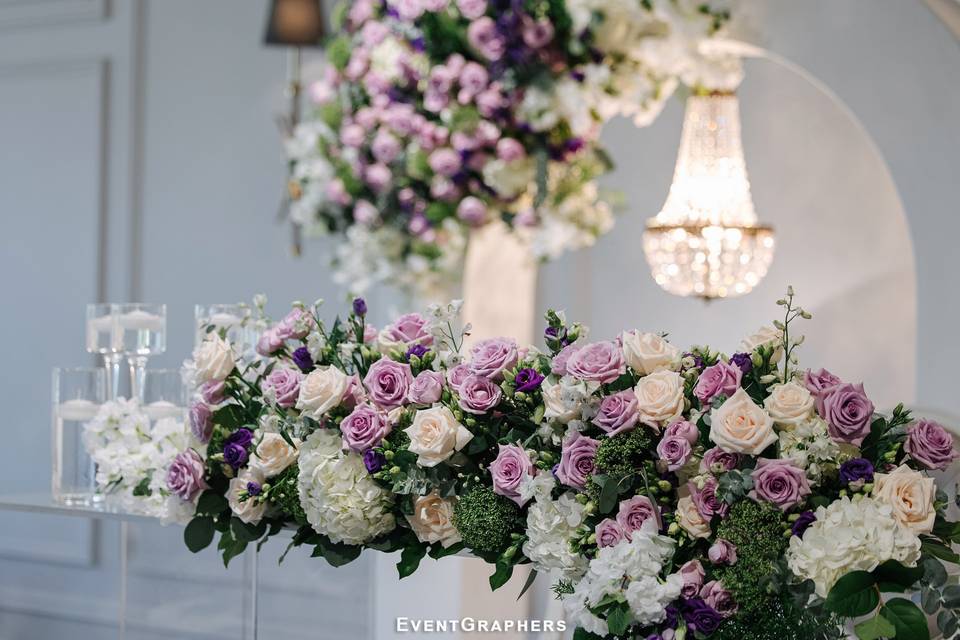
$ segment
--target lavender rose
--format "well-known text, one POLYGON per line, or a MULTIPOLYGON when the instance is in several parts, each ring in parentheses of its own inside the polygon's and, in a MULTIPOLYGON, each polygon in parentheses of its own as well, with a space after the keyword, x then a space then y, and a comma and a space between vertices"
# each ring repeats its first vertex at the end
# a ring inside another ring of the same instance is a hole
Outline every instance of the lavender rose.
POLYGON ((189 414, 190 427, 192 433, 197 440, 204 444, 208 443, 212 434, 213 425, 212 416, 212 412, 209 406, 202 402, 197 402, 191 406, 189 414))
POLYGON ((511 369, 517 364, 518 358, 517 344, 513 339, 502 337, 481 340, 471 350, 471 357, 469 367, 472 373, 489 379, 498 381, 502 379, 503 371, 511 369))
POLYGON ((562 376, 567 374, 567 364, 571 356, 581 348, 580 345, 570 344, 562 348, 554 357, 551 364, 551 373, 558 376, 562 376))
POLYGON ((176 456, 168 470, 166 477, 166 486, 169 491, 185 501, 193 501, 200 493, 208 488, 204 478, 204 461, 197 452, 191 449, 187 449, 176 456))
POLYGON ((741 463, 741 454, 725 451, 717 446, 706 451, 702 460, 701 466, 704 471, 708 471, 715 474, 719 474, 734 469, 741 463))
POLYGON ((720 581, 712 580, 705 584, 700 591, 700 597, 704 602, 718 613, 725 618, 733 616, 738 611, 738 606, 731 593, 724 587, 720 581))
POLYGON ((343 447, 358 453, 362 453, 369 449, 378 446, 386 436, 390 433, 392 426, 376 409, 368 405, 359 405, 348 416, 344 418, 340 425, 343 447))
POLYGON ((589 344, 581 348, 571 355, 567 361, 566 366, 567 373, 576 378, 587 381, 606 383, 612 382, 625 372, 625 363, 622 349, 613 342, 604 341, 589 344))
POLYGON ((626 538, 626 534, 616 520, 610 518, 606 518, 598 524, 595 530, 596 542, 599 548, 614 546, 626 538))
POLYGON ((757 501, 763 500, 770 502, 784 511, 800 504, 811 492, 804 470, 796 466, 792 461, 779 459, 759 459, 753 475, 754 488, 749 494, 751 498, 757 501))
POLYGON ((702 488, 698 488, 696 484, 692 482, 688 484, 692 501, 703 518, 708 521, 715 516, 723 518, 728 514, 730 505, 726 502, 720 499, 716 494, 718 483, 716 479, 711 477, 704 482, 702 488))
POLYGON ((295 405, 299 396, 300 386, 304 376, 299 370, 285 367, 274 368, 263 383, 264 394, 272 398, 279 407, 288 408, 295 405))
POLYGON ((717 539, 708 551, 708 557, 713 564, 720 565, 724 564, 729 565, 734 565, 737 561, 737 554, 736 546, 727 540, 723 539, 717 539))
POLYGON ((658 444, 656 450, 660 460, 666 465, 666 469, 671 472, 676 471, 684 466, 689 460, 692 453, 692 449, 688 440, 680 436, 665 436, 658 444))
POLYGON ((401 405, 407 396, 413 377, 410 365, 383 358, 374 363, 369 369, 363 381, 371 400, 382 409, 389 410, 401 405))
POLYGON ((433 371, 426 370, 421 372, 414 378, 407 395, 407 399, 412 403, 426 405, 432 404, 438 401, 442 395, 444 380, 443 374, 433 371))
POLYGON ((678 420, 668 425, 664 432, 664 437, 678 436, 688 441, 691 447, 697 444, 699 437, 699 431, 695 424, 685 420, 678 420))
POLYGON ((521 507, 527 502, 520 495, 520 483, 524 478, 535 474, 535 468, 528 454, 521 446, 513 444, 506 445, 500 444, 497 458, 491 463, 489 468, 492 478, 494 493, 507 497, 521 507))
POLYGON ((284 346, 284 339, 279 336, 275 328, 271 328, 262 332, 256 345, 256 349, 257 353, 263 356, 269 356, 273 354, 284 346))
POLYGON ((274 329, 278 338, 282 340, 295 339, 304 339, 315 325, 315 321, 310 313, 298 307, 291 310, 277 325, 274 329))
POLYGON ((588 478, 594 473, 596 452, 600 442, 579 433, 575 434, 564 441, 562 446, 560 463, 556 467, 555 474, 558 480, 565 485, 578 489, 584 489, 588 478))
POLYGON ((417 313, 411 313, 400 316, 392 323, 384 327, 378 335, 381 351, 386 352, 394 349, 405 352, 411 346, 418 343, 429 347, 433 342, 433 338, 426 328, 427 321, 423 316, 417 313))
POLYGON ((459 388, 462 383, 471 373, 469 365, 465 364, 460 364, 455 366, 447 371, 447 383, 455 390, 459 390, 459 388))
POLYGON ((200 389, 200 394, 205 403, 212 405, 217 405, 225 401, 226 397, 225 392, 225 384, 223 380, 209 380, 202 385, 200 389))
POLYGON ((825 369, 820 369, 815 372, 811 370, 807 371, 804 377, 804 383, 806 387, 815 397, 819 397, 830 388, 842 383, 841 379, 825 369))
POLYGON ((817 397, 817 410, 827 423, 830 436, 835 440, 859 446, 869 432, 874 409, 873 403, 867 398, 862 384, 841 383, 830 388, 817 397))
POLYGON ((682 582, 681 595, 687 598, 695 597, 699 592, 703 584, 705 573, 701 563, 697 560, 690 560, 681 566, 679 572, 682 582))
POLYGON ((638 421, 638 404, 636 396, 632 388, 604 397, 599 406, 597 415, 593 419, 594 424, 611 436, 633 429, 638 421))
POLYGON ((620 502, 616 519, 629 539, 632 532, 640 529, 644 522, 652 520, 658 531, 662 526, 662 522, 659 508, 647 496, 639 495, 620 502))
POLYGON ((742 370, 736 365, 720 360, 715 364, 704 369, 700 376, 694 389, 694 395, 700 400, 701 404, 706 405, 716 396, 723 395, 728 397, 734 394, 741 384, 742 370))
POLYGON ((468 413, 479 414, 485 413, 499 404, 502 394, 501 388, 487 378, 477 375, 469 375, 461 384, 458 390, 459 400, 459 406, 468 413))
POLYGON ((959 455, 954 449, 953 439, 950 433, 940 424, 932 420, 920 419, 911 424, 908 429, 904 450, 910 457, 926 469, 933 470, 945 470, 959 455))

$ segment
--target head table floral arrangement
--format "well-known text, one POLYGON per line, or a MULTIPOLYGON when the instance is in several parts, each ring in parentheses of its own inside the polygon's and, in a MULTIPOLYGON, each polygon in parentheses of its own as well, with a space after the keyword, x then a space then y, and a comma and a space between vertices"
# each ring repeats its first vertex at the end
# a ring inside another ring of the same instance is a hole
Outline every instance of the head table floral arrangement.
POLYGON ((335 278, 358 293, 376 281, 387 281, 422 295, 443 288, 459 274, 470 229, 500 219, 529 242, 534 256, 551 259, 567 249, 587 246, 612 226, 611 210, 594 181, 613 167, 599 140, 602 125, 616 115, 630 116, 639 127, 652 123, 679 83, 701 91, 734 89, 742 77, 737 59, 705 50, 702 43, 717 35, 731 16, 725 2, 694 0, 357 0, 341 6, 333 22, 337 35, 326 45, 323 78, 310 88, 316 114, 294 129, 286 143, 290 172, 291 219, 312 233, 346 233, 337 250, 335 278))
POLYGON ((422 560, 467 552, 494 565, 489 585, 496 590, 520 563, 556 577, 553 588, 579 638, 623 637, 666 640, 689 638, 841 639, 851 628, 860 640, 929 638, 927 614, 948 638, 956 633, 960 586, 949 582, 944 565, 959 563, 951 544, 960 541, 960 525, 945 518, 948 499, 929 472, 947 468, 957 457, 950 434, 938 423, 913 417, 900 405, 889 415, 878 415, 862 384, 846 382, 824 369, 799 369, 797 321, 811 315, 796 305, 792 291, 781 301, 782 319, 744 341, 741 350, 729 357, 702 346, 682 350, 657 334, 626 330, 614 340, 588 341, 586 328, 548 311, 544 351, 504 337, 482 339, 466 350, 455 303, 400 317, 378 331, 366 322, 367 304, 357 298, 347 318, 324 324, 315 305, 295 304, 288 316, 264 330, 253 353, 242 355, 212 327, 194 354, 195 401, 189 416, 195 446, 181 451, 166 471, 164 493, 194 512, 183 534, 190 550, 204 549, 218 535, 224 562, 287 528, 297 528, 290 546, 308 546, 335 567, 357 558, 364 548, 399 553, 399 576, 411 575, 422 560))

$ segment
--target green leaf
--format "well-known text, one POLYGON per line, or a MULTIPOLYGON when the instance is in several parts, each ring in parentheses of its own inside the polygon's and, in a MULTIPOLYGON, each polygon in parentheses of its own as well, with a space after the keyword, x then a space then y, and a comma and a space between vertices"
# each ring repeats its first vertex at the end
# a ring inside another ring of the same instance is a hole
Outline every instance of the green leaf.
POLYGON ((266 531, 268 521, 262 520, 256 525, 245 523, 237 517, 231 518, 231 530, 236 541, 251 542, 260 538, 266 531))
POLYGON ((603 640, 603 637, 593 633, 589 632, 582 628, 579 627, 575 629, 573 636, 573 640, 603 640))
POLYGON ((439 543, 432 545, 429 549, 428 553, 431 558, 438 559, 456 554, 465 548, 462 542, 461 543, 457 543, 445 548, 439 543))
POLYGON ((199 515, 208 515, 210 516, 217 515, 229 508, 229 504, 226 498, 220 494, 214 491, 205 491, 200 497, 197 504, 196 513, 199 515))
POLYGON ((610 513, 617 504, 617 498, 619 494, 617 480, 611 477, 604 475, 594 476, 594 481, 601 485, 598 508, 601 514, 610 513))
POLYGON ((225 568, 229 566, 230 561, 244 552, 247 546, 247 542, 240 540, 233 540, 232 543, 223 550, 222 555, 225 568))
POLYGON ((829 592, 825 604, 826 610, 848 617, 863 616, 873 611, 879 603, 880 597, 876 587, 876 580, 873 575, 865 571, 855 571, 842 576, 829 592))
POLYGON ((520 592, 517 597, 518 602, 534 583, 537 577, 538 573, 536 569, 531 569, 525 582, 520 592))
POLYGON ((872 571, 881 592, 903 592, 912 587, 924 576, 924 570, 922 566, 914 567, 907 567, 894 560, 888 560, 872 571))
POLYGON ((325 536, 321 536, 315 547, 311 557, 323 557, 331 566, 336 567, 342 566, 356 559, 362 551, 362 547, 357 545, 350 545, 342 543, 333 543, 325 536))
POLYGON ((911 601, 903 598, 894 598, 885 603, 881 608, 880 614, 891 622, 896 629, 895 640, 930 640, 929 631, 927 625, 926 618, 920 609, 911 601))
POLYGON ((952 609, 956 609, 960 608, 960 585, 950 585, 943 589, 942 595, 943 597, 943 605, 947 608, 952 609))
POLYGON ((490 576, 489 581, 492 590, 494 591, 505 584, 509 580, 512 575, 513 569, 513 564, 508 562, 497 562, 495 572, 490 576))
POLYGON ((921 607, 926 614, 931 615, 937 612, 940 608, 940 594, 934 589, 927 587, 923 587, 920 592, 921 598, 921 607))
POLYGON ((610 633, 617 636, 624 635, 629 627, 632 617, 626 602, 621 602, 607 610, 607 621, 610 633))
POLYGON ((403 549, 401 553, 401 559, 397 564, 397 568, 401 579, 410 575, 416 571, 422 558, 426 555, 427 549, 425 545, 419 544, 409 546, 403 549))
POLYGON ((924 554, 930 555, 953 564, 960 564, 960 556, 954 552, 948 547, 941 543, 929 538, 922 540, 921 549, 924 554))
POLYGON ((950 638, 958 631, 958 621, 956 615, 952 612, 948 610, 941 610, 937 617, 937 625, 945 638, 950 638))
POLYGON ((860 640, 876 640, 893 637, 896 631, 895 626, 882 616, 878 614, 877 616, 857 624, 854 629, 857 635, 860 640))
POLYGON ((212 519, 208 517, 197 517, 190 521, 184 529, 184 540, 187 547, 191 552, 196 553, 210 545, 213 539, 215 532, 212 519))

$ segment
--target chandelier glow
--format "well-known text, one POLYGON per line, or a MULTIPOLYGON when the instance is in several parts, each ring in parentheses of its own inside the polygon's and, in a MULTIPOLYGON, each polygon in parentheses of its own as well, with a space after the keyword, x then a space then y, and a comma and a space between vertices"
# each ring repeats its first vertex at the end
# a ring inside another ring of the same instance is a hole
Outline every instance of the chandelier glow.
POLYGON ((739 296, 749 292, 765 276, 773 257, 774 237, 772 228, 759 224, 754 210, 741 142, 738 99, 731 91, 688 97, 680 148, 668 197, 660 213, 648 221, 643 241, 645 253, 655 281, 665 290, 676 295, 701 297, 707 299, 739 296))

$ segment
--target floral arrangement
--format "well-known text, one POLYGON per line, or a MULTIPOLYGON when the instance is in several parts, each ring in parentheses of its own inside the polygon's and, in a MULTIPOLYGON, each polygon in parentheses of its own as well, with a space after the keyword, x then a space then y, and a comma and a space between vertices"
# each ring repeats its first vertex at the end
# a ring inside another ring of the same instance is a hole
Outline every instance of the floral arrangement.
POLYGON ((324 78, 310 88, 317 115, 298 126, 287 141, 292 221, 317 233, 344 232, 347 240, 337 248, 336 278, 359 293, 373 282, 386 281, 423 293, 441 289, 460 272, 469 229, 500 219, 528 240, 536 257, 551 259, 567 249, 587 246, 612 226, 611 206, 602 199, 595 180, 612 166, 598 140, 602 124, 615 115, 631 116, 638 125, 650 124, 680 81, 697 89, 732 89, 742 79, 738 60, 701 53, 700 43, 718 32, 730 16, 721 3, 682 0, 359 0, 341 8, 335 25, 339 34, 327 45, 324 78))
POLYGON ((400 553, 399 576, 414 572, 422 558, 468 553, 492 563, 491 588, 502 586, 520 563, 555 577, 554 590, 579 638, 635 637, 650 640, 841 639, 852 625, 858 638, 929 639, 926 615, 933 616, 946 638, 956 634, 960 587, 948 582, 944 564, 960 564, 951 544, 960 541, 960 525, 946 518, 947 499, 931 475, 957 459, 950 434, 936 422, 913 418, 901 404, 889 416, 877 413, 862 385, 844 381, 824 369, 804 370, 798 367, 796 322, 811 315, 796 305, 791 290, 780 302, 784 318, 744 341, 741 350, 729 357, 705 347, 679 349, 658 334, 627 330, 614 340, 587 341, 585 328, 550 310, 542 350, 503 337, 478 340, 467 350, 457 322, 458 303, 431 307, 426 315, 407 314, 377 331, 366 322, 367 305, 358 298, 346 319, 324 324, 316 306, 297 304, 285 318, 262 332, 255 357, 240 359, 213 326, 194 356, 198 395, 191 411, 191 431, 202 446, 181 452, 167 474, 167 489, 196 511, 184 532, 187 547, 198 552, 216 536, 225 561, 287 528, 296 528, 290 546, 306 546, 335 566, 349 562, 366 549, 400 553))

